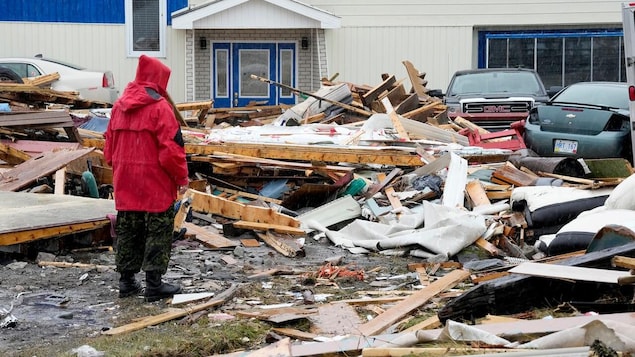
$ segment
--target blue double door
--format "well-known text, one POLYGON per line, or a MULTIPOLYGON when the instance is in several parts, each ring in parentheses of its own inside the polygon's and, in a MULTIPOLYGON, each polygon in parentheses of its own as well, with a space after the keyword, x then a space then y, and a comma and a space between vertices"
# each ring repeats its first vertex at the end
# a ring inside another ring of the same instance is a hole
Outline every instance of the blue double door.
POLYGON ((290 89, 274 85, 252 78, 252 74, 295 88, 296 84, 296 43, 212 43, 211 87, 214 101, 214 107, 243 107, 255 103, 262 105, 295 104, 296 98, 290 89))

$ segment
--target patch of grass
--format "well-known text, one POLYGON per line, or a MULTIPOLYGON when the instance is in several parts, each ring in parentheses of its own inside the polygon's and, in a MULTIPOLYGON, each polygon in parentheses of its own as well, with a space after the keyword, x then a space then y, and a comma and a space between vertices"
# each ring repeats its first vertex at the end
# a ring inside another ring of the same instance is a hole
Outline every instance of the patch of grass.
POLYGON ((83 345, 88 345, 99 351, 104 351, 106 356, 126 356, 149 357, 179 356, 198 357, 209 356, 244 349, 255 348, 264 342, 265 335, 271 326, 257 320, 236 320, 222 323, 210 322, 204 317, 191 326, 185 326, 176 322, 167 322, 158 326, 148 328, 116 336, 100 336, 93 338, 78 339, 54 346, 43 346, 21 351, 18 356, 77 356, 70 351, 83 345))

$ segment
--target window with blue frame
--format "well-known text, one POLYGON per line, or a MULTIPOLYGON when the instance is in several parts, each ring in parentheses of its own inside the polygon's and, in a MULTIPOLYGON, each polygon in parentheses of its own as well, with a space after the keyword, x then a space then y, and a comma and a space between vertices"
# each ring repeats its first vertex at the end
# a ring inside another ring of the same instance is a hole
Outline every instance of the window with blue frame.
POLYGON ((514 67, 535 69, 539 73, 546 87, 557 86, 563 86, 582 81, 626 81, 623 50, 623 32, 618 29, 602 30, 556 31, 515 31, 495 32, 483 31, 479 33, 479 68, 514 67))

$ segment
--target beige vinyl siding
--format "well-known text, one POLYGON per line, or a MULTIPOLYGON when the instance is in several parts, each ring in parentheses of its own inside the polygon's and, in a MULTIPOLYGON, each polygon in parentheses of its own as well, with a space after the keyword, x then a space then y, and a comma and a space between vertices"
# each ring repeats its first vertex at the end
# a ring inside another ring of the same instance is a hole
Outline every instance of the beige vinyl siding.
POLYGON ((476 67, 478 51, 478 30, 508 30, 531 29, 621 27, 621 1, 597 0, 566 1, 562 0, 520 1, 488 0, 483 1, 461 0, 455 1, 387 0, 308 0, 308 4, 330 12, 342 18, 342 29, 326 30, 328 60, 330 72, 340 73, 338 80, 375 85, 380 82, 382 73, 394 74, 399 78, 406 78, 406 72, 401 62, 409 59, 419 71, 425 72, 429 89, 445 89, 454 71, 476 67))
MULTIPOLYGON (((0 22, 0 33, 2 33, 2 46, 0 46, 0 57, 31 57, 39 53, 45 56, 96 70, 111 70, 115 78, 115 82, 121 94, 127 83, 134 79, 137 62, 137 58, 127 58, 125 48, 125 25, 119 25, 47 23, 14 23, 0 22)), ((167 52, 167 57, 162 59, 172 70, 172 74, 169 84, 168 91, 176 102, 185 101, 185 36, 184 31, 174 31, 169 26, 166 34, 167 52)))
POLYGON ((407 78, 407 73, 401 61, 408 60, 420 71, 425 72, 429 90, 436 88, 442 89, 446 86, 452 73, 458 69, 470 68, 472 63, 473 43, 471 27, 384 27, 380 28, 368 27, 347 27, 332 31, 327 31, 326 41, 330 74, 339 73, 338 80, 373 86, 381 82, 382 73, 394 74, 398 79, 407 78))
POLYGON ((368 20, 372 20, 372 26, 451 26, 492 25, 574 24, 606 22, 611 23, 620 22, 621 1, 613 0, 583 0, 579 1, 565 0, 520 1, 500 0, 484 0, 476 1, 470 0, 446 1, 402 0, 389 1, 383 0, 346 1, 334 0, 311 0, 307 3, 342 17, 342 26, 369 26, 368 20))

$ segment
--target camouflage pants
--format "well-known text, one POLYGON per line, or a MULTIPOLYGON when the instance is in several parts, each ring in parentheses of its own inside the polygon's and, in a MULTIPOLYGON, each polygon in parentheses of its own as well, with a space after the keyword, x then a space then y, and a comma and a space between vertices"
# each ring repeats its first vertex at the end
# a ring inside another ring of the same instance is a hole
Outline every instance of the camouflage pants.
POLYGON ((170 206, 168 210, 158 213, 154 213, 130 211, 121 211, 117 213, 116 230, 116 265, 119 272, 157 271, 164 275, 169 264, 173 234, 173 227, 175 214, 174 207, 170 206))

